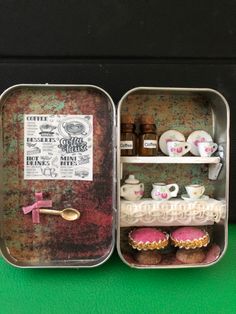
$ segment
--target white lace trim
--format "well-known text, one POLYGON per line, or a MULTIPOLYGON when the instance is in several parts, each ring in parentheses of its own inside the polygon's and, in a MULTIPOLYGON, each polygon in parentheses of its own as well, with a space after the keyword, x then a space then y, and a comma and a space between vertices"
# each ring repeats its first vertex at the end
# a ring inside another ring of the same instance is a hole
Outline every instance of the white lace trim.
POLYGON ((181 199, 176 199, 160 202, 149 199, 142 199, 142 200, 133 202, 129 201, 121 200, 121 208, 120 219, 121 227, 134 226, 168 226, 191 225, 209 225, 215 223, 217 223, 226 216, 226 202, 213 199, 192 201, 188 202, 181 199))

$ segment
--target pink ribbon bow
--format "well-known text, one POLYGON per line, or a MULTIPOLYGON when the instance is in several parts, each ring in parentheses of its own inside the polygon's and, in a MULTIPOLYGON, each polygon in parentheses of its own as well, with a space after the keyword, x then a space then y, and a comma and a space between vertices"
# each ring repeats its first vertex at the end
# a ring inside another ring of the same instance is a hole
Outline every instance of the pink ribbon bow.
POLYGON ((35 196, 36 202, 33 204, 22 208, 24 214, 28 214, 28 213, 32 212, 32 219, 33 223, 37 224, 40 223, 39 210, 39 208, 46 207, 52 207, 52 201, 50 200, 43 200, 43 193, 39 192, 41 193, 35 193, 35 196))

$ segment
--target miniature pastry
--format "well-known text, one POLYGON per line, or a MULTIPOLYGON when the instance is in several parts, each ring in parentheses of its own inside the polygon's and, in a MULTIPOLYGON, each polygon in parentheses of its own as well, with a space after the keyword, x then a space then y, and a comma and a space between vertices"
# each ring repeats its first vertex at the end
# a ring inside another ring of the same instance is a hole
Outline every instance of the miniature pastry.
POLYGON ((152 251, 148 250, 150 251, 141 251, 137 253, 136 258, 137 262, 140 264, 148 265, 152 265, 159 264, 160 263, 162 258, 160 253, 157 251, 152 251))
POLYGON ((176 253, 176 259, 181 262, 185 264, 194 264, 203 262, 204 258, 205 260, 206 255, 202 249, 188 249, 190 250, 183 249, 179 249, 176 253))
POLYGON ((146 227, 148 228, 140 228, 132 230, 129 234, 129 242, 131 246, 135 249, 140 250, 157 250, 165 248, 168 244, 169 240, 169 235, 155 228, 150 228, 146 227))
POLYGON ((198 248, 205 247, 209 244, 210 240, 209 235, 206 231, 199 228, 193 227, 181 227, 172 232, 170 236, 172 244, 176 247, 188 249, 193 249, 198 248))

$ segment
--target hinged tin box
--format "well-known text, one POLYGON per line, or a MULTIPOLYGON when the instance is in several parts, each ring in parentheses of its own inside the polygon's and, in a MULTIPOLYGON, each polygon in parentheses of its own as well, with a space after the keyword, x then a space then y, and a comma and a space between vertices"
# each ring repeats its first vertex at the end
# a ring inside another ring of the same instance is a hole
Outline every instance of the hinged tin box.
POLYGON ((224 97, 215 90, 203 88, 136 88, 127 92, 120 100, 117 111, 110 96, 99 87, 86 85, 49 85, 17 85, 6 90, 1 97, 1 229, 1 251, 4 258, 13 265, 20 267, 89 267, 98 266, 109 258, 116 242, 120 257, 128 265, 139 268, 157 268, 200 267, 215 264, 223 255, 227 246, 229 163, 229 107, 224 97), (121 156, 120 141, 120 130, 121 115, 126 114, 132 116, 139 132, 139 117, 148 112, 156 123, 159 146, 157 156, 121 156), (219 149, 211 156, 202 156, 189 152, 185 155, 175 156, 167 156, 160 148, 170 140, 162 141, 167 131, 178 132, 186 139, 192 139, 192 146, 199 142, 216 143, 219 149), (130 175, 143 184, 142 199, 130 200, 121 195, 121 189, 130 175), (163 185, 178 184, 178 197, 160 201, 153 199, 152 188, 159 181, 163 185), (197 199, 189 197, 185 190, 189 185, 202 186, 205 192, 197 199), (152 233, 164 238, 148 240, 147 235, 153 237, 152 233), (202 131, 210 138, 198 138, 196 134, 201 137, 202 131), (195 233, 194 246, 190 238, 195 233), (142 243, 142 235, 146 239, 146 243, 142 243), (178 233, 185 238, 178 238, 178 233))

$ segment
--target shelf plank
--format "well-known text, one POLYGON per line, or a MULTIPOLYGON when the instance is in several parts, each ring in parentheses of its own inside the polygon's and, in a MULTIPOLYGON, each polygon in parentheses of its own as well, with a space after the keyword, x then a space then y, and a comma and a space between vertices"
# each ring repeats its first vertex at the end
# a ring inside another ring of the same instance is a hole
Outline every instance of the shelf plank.
POLYGON ((122 163, 138 163, 167 164, 216 164, 220 163, 220 157, 197 157, 193 156, 181 157, 158 156, 148 157, 137 156, 127 157, 129 156, 125 157, 121 156, 120 161, 122 163))

